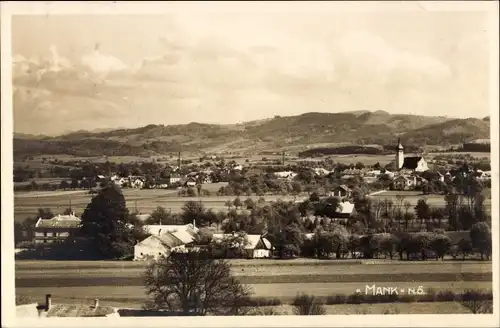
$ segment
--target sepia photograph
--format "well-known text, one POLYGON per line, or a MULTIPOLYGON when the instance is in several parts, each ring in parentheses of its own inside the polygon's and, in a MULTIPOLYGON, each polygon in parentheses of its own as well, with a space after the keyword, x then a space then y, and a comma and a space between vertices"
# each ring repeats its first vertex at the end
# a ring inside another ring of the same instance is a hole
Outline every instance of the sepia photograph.
POLYGON ((118 2, 84 3, 7 2, 2 4, 2 262, 11 266, 2 272, 2 286, 9 285, 12 293, 2 293, 2 309, 8 302, 12 324, 31 318, 36 326, 53 325, 51 319, 77 319, 102 318, 119 326, 134 318, 176 327, 175 318, 183 317, 205 327, 232 322, 229 326, 318 325, 328 326, 367 323, 374 325, 405 324, 491 326, 498 324, 498 2, 197 2, 118 2), (443 321, 408 319, 408 315, 439 315, 443 321))

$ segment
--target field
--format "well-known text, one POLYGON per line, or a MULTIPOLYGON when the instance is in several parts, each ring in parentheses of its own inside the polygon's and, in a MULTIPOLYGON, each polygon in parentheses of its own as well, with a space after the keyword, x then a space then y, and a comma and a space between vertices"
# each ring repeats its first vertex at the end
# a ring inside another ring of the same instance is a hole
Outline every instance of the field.
MULTIPOLYGON (((234 200, 235 196, 182 197, 178 197, 177 190, 153 189, 123 189, 128 208, 132 211, 136 209, 141 213, 151 213, 156 207, 161 206, 169 210, 173 213, 180 212, 185 202, 190 201, 201 201, 208 208, 219 210, 227 209, 224 203, 228 200, 234 200)), ((45 192, 16 192, 14 198, 14 212, 15 220, 19 222, 30 216, 35 216, 39 207, 49 208, 55 213, 61 213, 68 208, 71 201, 71 206, 77 214, 81 214, 90 201, 92 196, 85 191, 49 191, 45 192)), ((279 199, 286 200, 294 200, 294 196, 265 195, 266 201, 271 201, 279 199)), ((206 189, 218 190, 222 184, 208 184, 206 189)), ((253 200, 258 200, 259 196, 252 196, 253 200)), ((246 199, 245 195, 242 199, 246 199)))
MULTIPOLYGON (((233 200, 235 196, 182 197, 177 196, 177 190, 149 189, 123 189, 128 208, 143 213, 151 213, 156 207, 161 206, 169 210, 173 213, 180 212, 183 206, 186 201, 200 201, 204 204, 206 208, 211 208, 217 211, 227 209, 224 203, 228 200, 233 200)), ((85 191, 77 190, 79 191, 58 191, 36 192, 16 192, 14 199, 14 211, 15 219, 18 223, 27 217, 36 215, 38 208, 43 207, 49 208, 55 213, 61 213, 71 205, 77 214, 81 214, 90 201, 92 196, 85 191)), ((396 195, 401 195, 405 197, 405 201, 409 201, 412 206, 416 205, 419 199, 426 198, 429 205, 441 207, 445 207, 444 196, 440 195, 423 195, 419 192, 409 191, 383 191, 369 196, 375 199, 389 199, 397 203, 396 195)), ((268 201, 273 201, 279 199, 287 201, 296 200, 294 196, 266 195, 264 198, 268 201)), ((491 197, 489 189, 485 189, 485 193, 486 199, 484 203, 489 212, 491 205, 491 197)), ((205 188, 213 192, 219 189, 223 184, 220 183, 216 184, 207 184, 205 188)), ((255 201, 260 197, 252 196, 255 201)), ((296 199, 301 199, 307 196, 303 196, 296 199)), ((243 200, 247 196, 241 196, 243 200)))
MULTIPOLYGON (((461 292, 467 289, 492 290, 492 271, 491 262, 460 262, 456 261, 422 262, 379 262, 299 260, 284 261, 274 260, 233 260, 232 265, 233 274, 239 278, 241 282, 250 286, 256 297, 277 297, 285 303, 290 302, 297 293, 303 292, 324 297, 335 294, 352 294, 358 289, 364 291, 366 286, 392 286, 405 289, 422 287, 426 291, 431 288, 435 291, 451 290, 455 292, 461 292)), ((16 294, 31 297, 42 302, 45 294, 52 293, 55 302, 80 302, 98 298, 106 305, 138 307, 144 302, 146 297, 142 284, 142 275, 147 263, 141 262, 112 262, 16 261, 16 294)), ((331 311, 347 311, 351 306, 345 305, 337 306, 331 311)))
MULTIPOLYGON (((374 200, 382 200, 382 201, 386 199, 391 200, 395 204, 399 204, 397 197, 398 195, 404 197, 404 201, 408 201, 414 207, 417 203, 419 199, 425 198, 427 202, 430 206, 439 207, 444 207, 446 204, 443 195, 425 195, 418 191, 385 191, 381 192, 377 192, 369 196, 374 200)), ((484 205, 488 213, 491 209, 491 189, 484 189, 483 193, 485 197, 484 205)))

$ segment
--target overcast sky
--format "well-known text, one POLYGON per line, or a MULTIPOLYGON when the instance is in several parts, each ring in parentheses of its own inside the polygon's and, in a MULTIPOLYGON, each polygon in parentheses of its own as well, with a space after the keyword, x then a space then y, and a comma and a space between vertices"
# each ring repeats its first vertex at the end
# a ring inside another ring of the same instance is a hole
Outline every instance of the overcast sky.
POLYGON ((114 127, 131 127, 149 124, 179 124, 193 121, 211 123, 234 123, 282 115, 294 115, 306 112, 338 112, 356 110, 383 110, 393 113, 406 113, 460 117, 483 117, 489 115, 488 92, 489 72, 488 16, 480 12, 433 12, 420 10, 411 12, 345 13, 322 12, 301 14, 295 13, 207 13, 143 16, 13 16, 12 34, 15 132, 54 134, 69 130, 114 127))

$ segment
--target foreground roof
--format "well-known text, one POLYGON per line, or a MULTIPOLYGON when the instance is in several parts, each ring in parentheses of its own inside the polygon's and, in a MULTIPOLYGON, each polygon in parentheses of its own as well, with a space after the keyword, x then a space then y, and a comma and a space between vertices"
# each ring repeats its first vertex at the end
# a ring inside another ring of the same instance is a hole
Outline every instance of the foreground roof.
POLYGON ((86 304, 53 304, 47 313, 46 317, 100 317, 108 315, 114 313, 115 311, 114 307, 104 306, 99 306, 95 309, 94 306, 86 304))

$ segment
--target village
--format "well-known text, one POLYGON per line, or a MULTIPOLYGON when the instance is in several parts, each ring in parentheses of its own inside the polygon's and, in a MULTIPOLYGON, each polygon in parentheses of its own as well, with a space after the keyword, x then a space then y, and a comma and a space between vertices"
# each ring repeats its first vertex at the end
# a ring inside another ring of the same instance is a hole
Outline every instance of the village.
MULTIPOLYGON (((360 198, 392 191, 396 196, 390 204, 401 216, 392 219, 398 220, 399 232, 404 220, 408 231, 408 205, 403 203, 403 197, 396 194, 419 191, 421 195, 446 194, 453 191, 455 179, 472 179, 483 185, 491 182, 491 171, 485 171, 465 165, 432 170, 423 156, 405 156, 403 144, 398 140, 394 162, 382 167, 375 165, 366 168, 362 163, 329 170, 323 167, 288 165, 287 170, 279 170, 283 165, 271 165, 267 167, 268 173, 263 173, 265 182, 257 181, 249 172, 257 168, 232 162, 212 168, 207 164, 196 171, 189 166, 181 168, 182 161, 179 153, 178 166, 169 168, 172 173, 168 177, 155 179, 150 176, 121 176, 117 173, 106 176, 99 174, 94 178, 96 189, 89 184, 90 194, 97 194, 100 187, 110 183, 120 189, 170 189, 179 196, 198 197, 198 201, 186 201, 186 203, 202 202, 211 193, 204 187, 221 178, 221 170, 229 179, 216 192, 217 196, 235 196, 235 200, 226 200, 223 206, 227 206, 226 216, 211 220, 219 224, 207 224, 205 218, 196 223, 196 217, 174 220, 171 212, 163 221, 161 217, 154 219, 155 213, 135 212, 147 237, 134 245, 133 260, 154 259, 177 251, 200 248, 200 229, 209 230, 210 241, 217 248, 226 250, 219 252, 219 257, 268 258, 276 257, 276 249, 266 237, 269 228, 242 230, 238 217, 245 214, 240 211, 251 210, 251 216, 256 215, 256 203, 266 204, 264 197, 275 194, 282 195, 293 194, 292 202, 299 210, 301 223, 305 228, 304 239, 309 240, 314 238, 316 227, 331 224, 342 224, 352 229, 360 219, 360 198), (326 182, 327 187, 306 190, 302 187, 316 178, 326 182), (321 197, 328 206, 333 206, 333 210, 315 208, 303 210, 307 206, 311 207, 310 202, 319 202, 321 197), (241 202, 240 195, 250 196, 252 191, 260 198, 256 202, 251 197, 241 202), (228 250, 240 249, 240 254, 228 255, 228 250), (404 206, 406 214, 402 214, 404 206), (258 234, 252 233, 260 230, 258 234)), ((24 226, 21 239, 25 243, 47 248, 54 242, 60 243, 76 235, 81 225, 80 218, 70 209, 53 217, 38 218, 32 226, 24 226)), ((457 230, 457 226, 441 225, 452 220, 444 218, 436 227, 428 224, 417 224, 412 231, 418 232, 436 228, 447 230, 457 230)), ((395 229, 385 226, 376 228, 364 218, 364 226, 356 232, 363 234, 370 230, 376 232, 387 232, 395 229)), ((426 218, 422 218, 421 222, 433 221, 437 214, 429 210, 426 218)), ((444 202, 438 209, 441 217, 447 216, 444 202)), ((380 207, 384 205, 380 200, 377 205, 373 202, 368 212, 373 211, 373 206, 380 207)), ((278 196, 271 203, 282 202, 278 196)), ((281 164, 286 163, 284 154, 281 164)), ((388 204, 385 199, 386 213, 388 204)), ((16 251, 23 252, 22 247, 16 251)))

